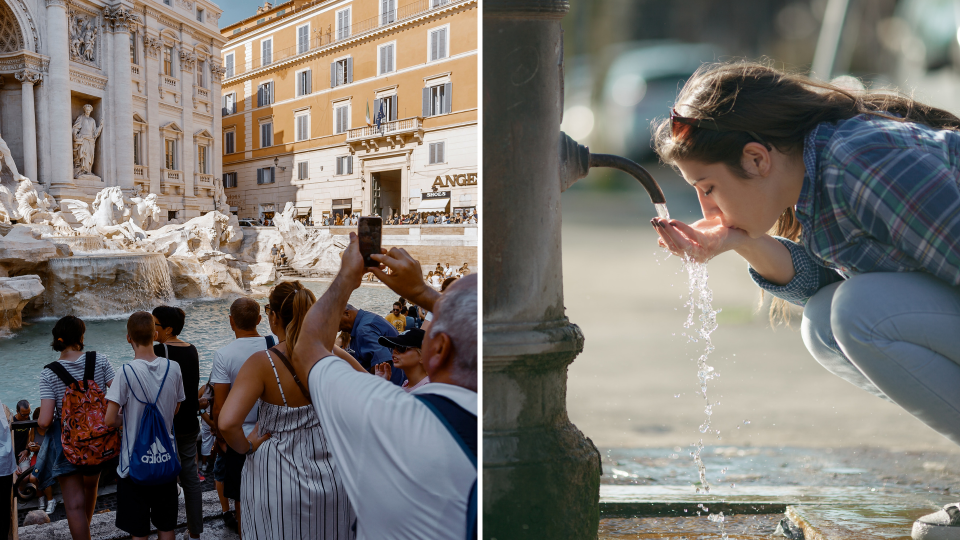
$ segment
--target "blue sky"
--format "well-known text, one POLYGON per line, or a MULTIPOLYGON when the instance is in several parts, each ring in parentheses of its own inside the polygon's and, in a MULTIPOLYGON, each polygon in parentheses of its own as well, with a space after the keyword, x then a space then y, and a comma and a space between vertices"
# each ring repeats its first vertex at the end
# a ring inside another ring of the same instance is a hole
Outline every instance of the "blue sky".
MULTIPOLYGON (((221 29, 222 27, 232 24, 256 14, 256 8, 263 5, 263 0, 213 0, 217 5, 221 7, 224 11, 219 21, 221 29)), ((282 4, 284 0, 273 1, 273 5, 282 4)))

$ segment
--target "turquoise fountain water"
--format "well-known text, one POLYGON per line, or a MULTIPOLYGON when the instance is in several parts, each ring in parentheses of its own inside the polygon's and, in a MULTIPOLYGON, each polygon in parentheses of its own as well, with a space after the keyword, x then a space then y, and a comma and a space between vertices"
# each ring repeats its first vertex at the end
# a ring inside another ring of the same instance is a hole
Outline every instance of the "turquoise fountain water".
MULTIPOLYGON (((38 389, 39 374, 43 367, 60 356, 51 349, 52 331, 56 318, 43 318, 27 322, 21 332, 5 339, 0 339, 0 373, 4 373, 3 382, 0 386, 0 400, 10 408, 21 399, 27 399, 33 407, 39 406, 38 389)), ((201 377, 204 382, 210 373, 214 352, 235 338, 229 326, 228 313, 231 300, 212 300, 208 301, 176 302, 187 312, 186 324, 180 338, 198 347, 200 357, 201 377)), ((133 359, 132 349, 126 341, 126 315, 112 317, 86 318, 81 315, 87 327, 85 338, 86 350, 94 350, 106 354, 116 369, 133 359)), ((365 286, 354 292, 350 300, 358 308, 383 315, 389 312, 398 296, 385 287, 365 286)), ((319 297, 329 284, 324 282, 304 282, 319 297)), ((262 334, 269 331, 265 318, 259 329, 262 334)), ((260 299, 260 303, 265 304, 267 299, 260 299)))

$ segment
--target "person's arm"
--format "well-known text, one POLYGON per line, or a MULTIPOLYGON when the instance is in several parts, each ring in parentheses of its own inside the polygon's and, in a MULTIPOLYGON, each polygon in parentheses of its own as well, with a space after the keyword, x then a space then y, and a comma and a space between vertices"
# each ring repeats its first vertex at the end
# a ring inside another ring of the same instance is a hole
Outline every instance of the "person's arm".
POLYGON ((38 419, 38 426, 44 430, 49 429, 53 421, 56 404, 55 400, 51 399, 41 399, 41 412, 38 419))
POLYGON ((368 270, 364 268, 363 258, 360 254, 357 234, 350 232, 350 245, 343 253, 340 270, 334 280, 320 298, 310 309, 302 324, 301 329, 291 360, 302 381, 307 381, 311 369, 318 360, 331 354, 340 320, 352 292, 360 286, 363 274, 368 270))
POLYGON ((212 418, 214 422, 214 433, 218 433, 219 417, 220 413, 226 401, 231 390, 231 385, 228 383, 214 383, 214 401, 211 413, 212 418))
POLYGON ((263 361, 265 353, 257 353, 247 360, 239 372, 219 416, 218 425, 221 434, 225 441, 237 452, 243 454, 249 450, 249 441, 245 436, 242 428, 245 419, 264 391, 264 384, 257 372, 259 363, 263 361))
POLYGON ((389 250, 382 250, 382 254, 374 254, 370 257, 390 270, 389 274, 379 268, 370 268, 372 273, 392 290, 412 302, 429 310, 433 310, 433 305, 440 298, 440 293, 433 289, 424 281, 422 271, 419 262, 412 258, 406 250, 394 247, 389 250))
POLYGON ((119 404, 112 401, 108 401, 108 404, 105 418, 105 422, 108 427, 120 428, 123 424, 122 416, 119 414, 120 408, 119 404))

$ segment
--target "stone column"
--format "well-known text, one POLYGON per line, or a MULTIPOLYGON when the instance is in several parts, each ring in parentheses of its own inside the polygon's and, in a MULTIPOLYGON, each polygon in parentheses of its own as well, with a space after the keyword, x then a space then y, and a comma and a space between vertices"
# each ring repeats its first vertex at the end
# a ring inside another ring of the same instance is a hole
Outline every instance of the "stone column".
POLYGON ((210 91, 214 118, 213 137, 212 174, 217 178, 222 179, 223 175, 223 148, 222 143, 223 139, 222 116, 222 79, 227 71, 218 63, 216 63, 212 60, 221 58, 221 51, 216 48, 208 61, 210 65, 210 91))
POLYGON ((481 216, 512 216, 511 227, 486 227, 483 240, 484 444, 484 535, 501 540, 553 538, 597 539, 599 518, 600 455, 594 445, 569 421, 566 409, 566 374, 568 365, 583 348, 583 334, 565 315, 562 284, 560 155, 559 146, 562 105, 562 32, 560 20, 569 8, 565 0, 485 0, 483 18, 484 51, 482 67, 487 85, 483 94, 484 195, 481 216))
POLYGON ((114 145, 114 155, 115 185, 120 186, 126 193, 134 188, 134 157, 132 127, 133 110, 130 50, 129 45, 130 31, 142 22, 141 18, 124 5, 104 8, 104 15, 109 31, 113 33, 112 49, 105 54, 112 54, 112 72, 110 82, 113 87, 113 110, 108 114, 112 124, 106 128, 117 135, 111 139, 114 145))
POLYGON ((24 168, 23 174, 36 183, 38 177, 38 158, 37 129, 34 94, 34 85, 41 80, 41 74, 35 70, 26 69, 16 74, 17 81, 21 81, 23 150, 24 168))
POLYGON ((199 216, 198 205, 198 198, 194 192, 194 186, 199 184, 199 178, 195 178, 197 159, 197 154, 196 150, 197 142, 194 137, 194 118, 193 79, 196 58, 193 53, 184 48, 182 41, 179 50, 179 61, 180 73, 179 82, 181 93, 180 104, 183 112, 181 125, 184 133, 180 150, 181 158, 180 169, 183 173, 184 187, 184 217, 188 219, 199 216))
POLYGON ((66 0, 46 0, 46 33, 47 53, 50 58, 49 71, 46 82, 49 86, 49 124, 43 127, 49 133, 51 160, 51 183, 53 187, 65 188, 73 185, 73 157, 70 76, 69 36, 67 20, 66 0))
POLYGON ((160 51, 162 44, 158 38, 148 35, 148 29, 144 27, 144 47, 143 68, 146 82, 147 104, 147 117, 148 127, 146 144, 144 149, 147 156, 148 172, 150 180, 150 192, 161 195, 161 207, 167 211, 169 197, 161 194, 161 176, 164 166, 164 142, 161 130, 162 125, 159 111, 160 93, 160 51))

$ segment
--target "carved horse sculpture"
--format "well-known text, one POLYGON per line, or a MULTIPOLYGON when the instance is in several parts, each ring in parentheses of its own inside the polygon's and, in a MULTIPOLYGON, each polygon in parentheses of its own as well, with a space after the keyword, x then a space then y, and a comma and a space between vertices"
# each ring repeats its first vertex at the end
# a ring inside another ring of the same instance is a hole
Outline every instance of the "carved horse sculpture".
POLYGON ((146 237, 145 232, 135 224, 129 221, 118 224, 114 213, 114 209, 124 212, 126 206, 121 188, 113 186, 105 189, 98 193, 94 201, 92 213, 86 202, 73 199, 63 199, 60 204, 69 209, 81 224, 80 233, 98 234, 108 238, 119 234, 131 240, 146 237))

